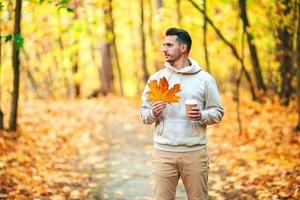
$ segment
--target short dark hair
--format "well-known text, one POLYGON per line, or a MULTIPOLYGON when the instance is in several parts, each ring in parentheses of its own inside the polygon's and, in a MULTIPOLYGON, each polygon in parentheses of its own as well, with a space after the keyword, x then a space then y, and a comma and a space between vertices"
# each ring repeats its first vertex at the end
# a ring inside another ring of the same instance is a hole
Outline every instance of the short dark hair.
POLYGON ((191 48, 192 42, 190 35, 186 30, 181 29, 172 27, 167 30, 165 35, 167 36, 176 35, 177 37, 177 41, 181 43, 183 43, 187 45, 188 52, 189 52, 191 48))

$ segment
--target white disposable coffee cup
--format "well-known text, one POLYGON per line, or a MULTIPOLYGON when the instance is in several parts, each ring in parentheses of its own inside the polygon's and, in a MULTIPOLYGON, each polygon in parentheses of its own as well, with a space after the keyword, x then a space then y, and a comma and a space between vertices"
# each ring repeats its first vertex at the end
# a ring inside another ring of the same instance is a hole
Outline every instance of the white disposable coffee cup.
POLYGON ((187 112, 187 115, 190 110, 191 112, 193 107, 197 107, 197 101, 193 99, 187 99, 185 102, 186 114, 187 112))

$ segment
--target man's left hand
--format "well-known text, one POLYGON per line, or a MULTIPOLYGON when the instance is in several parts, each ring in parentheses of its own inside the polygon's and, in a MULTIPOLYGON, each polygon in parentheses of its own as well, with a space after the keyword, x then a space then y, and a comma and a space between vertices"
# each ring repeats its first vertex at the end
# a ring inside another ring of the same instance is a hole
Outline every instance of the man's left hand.
POLYGON ((196 121, 200 121, 202 117, 202 115, 200 109, 198 107, 194 107, 191 109, 193 110, 188 112, 188 116, 191 120, 196 121))

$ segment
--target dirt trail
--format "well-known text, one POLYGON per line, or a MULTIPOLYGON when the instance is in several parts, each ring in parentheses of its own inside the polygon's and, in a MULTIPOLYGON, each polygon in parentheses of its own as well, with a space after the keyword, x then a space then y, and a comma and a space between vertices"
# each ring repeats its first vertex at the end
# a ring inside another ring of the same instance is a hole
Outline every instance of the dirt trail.
MULTIPOLYGON (((153 179, 151 175, 152 130, 153 126, 142 125, 139 116, 139 107, 124 100, 118 100, 117 104, 120 109, 113 106, 108 106, 102 112, 99 104, 99 109, 93 108, 96 112, 99 111, 100 118, 96 118, 91 116, 90 123, 97 124, 98 131, 89 131, 75 140, 81 141, 81 145, 86 145, 82 150, 81 154, 83 162, 79 166, 84 171, 89 170, 91 182, 89 185, 94 189, 90 196, 91 199, 134 200, 142 200, 153 199, 153 179)), ((221 180, 226 176, 226 169, 211 163, 210 179, 209 183, 210 191, 210 199, 227 199, 220 194, 223 187, 221 180)), ((176 196, 176 200, 187 200, 184 188, 180 180, 176 196)), ((229 198, 234 200, 234 197, 229 198)))
MULTIPOLYGON (((32 101, 24 103, 22 107, 20 121, 22 131, 17 141, 12 141, 11 145, 19 147, 14 150, 8 150, 6 155, 10 160, 0 172, 4 173, 3 183, 5 187, 0 192, 0 198, 11 197, 7 199, 40 199, 61 200, 65 199, 102 200, 148 200, 153 199, 153 190, 154 186, 151 168, 152 136, 153 125, 147 126, 141 123, 139 111, 139 104, 124 98, 110 97, 100 99, 61 101, 32 101), (31 168, 23 168, 26 163, 31 168)), ((222 134, 223 128, 222 123, 221 126, 213 126, 208 128, 207 134, 209 143, 208 150, 210 158, 209 195, 211 200, 258 199, 254 187, 245 187, 242 181, 232 175, 232 170, 226 165, 237 161, 229 139, 222 134)), ((175 199, 179 200, 187 200, 183 184, 180 181, 175 199)), ((246 166, 246 161, 238 160, 242 167, 246 166)), ((243 177, 247 181, 248 175, 243 177)), ((239 169, 244 171, 243 167, 239 169)))

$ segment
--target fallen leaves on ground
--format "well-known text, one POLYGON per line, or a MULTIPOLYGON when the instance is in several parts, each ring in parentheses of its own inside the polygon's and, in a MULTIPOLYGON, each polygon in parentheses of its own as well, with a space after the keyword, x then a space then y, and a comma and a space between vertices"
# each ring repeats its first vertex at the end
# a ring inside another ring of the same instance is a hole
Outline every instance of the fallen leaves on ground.
POLYGON ((281 106, 277 98, 265 99, 263 103, 253 102, 249 96, 244 94, 240 104, 240 112, 243 130, 240 135, 237 121, 236 104, 231 96, 229 95, 223 97, 225 107, 225 115, 221 124, 213 127, 209 132, 209 147, 212 153, 212 162, 223 176, 226 186, 224 190, 224 182, 222 194, 229 199, 300 199, 300 151, 299 147, 300 141, 300 133, 292 132, 297 122, 296 103, 294 100, 288 107, 281 106), (248 195, 248 198, 242 198, 243 195, 248 195))
MULTIPOLYGON (((0 136, 0 199, 89 199, 97 185, 91 181, 91 171, 87 171, 89 164, 96 163, 99 168, 105 168, 106 158, 105 159, 106 150, 110 148, 105 141, 107 134, 112 134, 105 131, 102 126, 104 122, 111 121, 127 122, 141 124, 138 114, 132 117, 132 112, 138 112, 139 105, 123 98, 109 96, 91 100, 78 100, 38 101, 22 102, 20 106, 19 125, 19 131, 15 133, 2 132, 0 136), (97 151, 97 157, 91 157, 85 156, 92 151, 97 151), (115 110, 123 110, 122 114, 115 110), (96 139, 98 143, 93 143, 96 139)), ((211 159, 210 166, 210 197, 217 199, 300 199, 300 153, 299 149, 300 137, 292 132, 297 120, 295 101, 288 108, 280 106, 279 101, 275 99, 260 103, 252 102, 245 94, 240 102, 243 132, 239 136, 236 118, 235 104, 231 96, 226 94, 222 97, 225 108, 225 115, 221 124, 212 126, 208 129, 208 146, 211 159)), ((117 126, 110 128, 116 130, 117 126)), ((99 172, 99 177, 103 175, 99 172)))
MULTIPOLYGON (((51 199, 87 199, 86 196, 91 196, 92 188, 88 187, 91 175, 89 169, 91 163, 103 162, 104 159, 102 155, 95 157, 84 157, 91 151, 98 151, 102 153, 108 148, 107 143, 103 142, 105 133, 102 128, 101 124, 105 121, 111 121, 119 118, 123 120, 122 116, 113 116, 111 100, 108 98, 103 100, 41 101, 30 101, 21 103, 20 108, 20 113, 18 121, 19 129, 18 133, 6 132, 1 132, 0 137, 0 199, 39 199, 47 197, 51 199), (97 141, 97 144, 92 142, 97 141)), ((127 106, 131 104, 125 100, 120 100, 116 106, 122 106, 120 102, 125 101, 127 106)), ((123 106, 124 111, 127 109, 123 106)))

